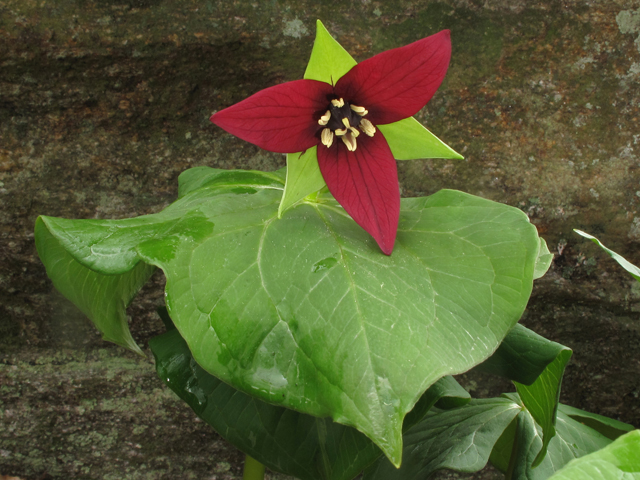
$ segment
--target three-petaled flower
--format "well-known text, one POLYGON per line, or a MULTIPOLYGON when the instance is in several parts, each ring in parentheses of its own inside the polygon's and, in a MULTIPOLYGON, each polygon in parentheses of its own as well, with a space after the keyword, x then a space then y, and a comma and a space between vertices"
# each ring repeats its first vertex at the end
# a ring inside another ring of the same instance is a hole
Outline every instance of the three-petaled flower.
POLYGON ((431 98, 442 82, 450 62, 451 46, 449 30, 445 30, 406 46, 383 52, 354 66, 333 84, 307 79, 288 82, 265 89, 240 102, 213 115, 210 120, 228 132, 267 150, 282 153, 302 152, 317 145, 318 166, 329 190, 350 216, 375 239, 383 252, 390 256, 395 242, 400 210, 400 197, 396 162, 385 137, 377 126, 394 123, 416 114, 431 98))

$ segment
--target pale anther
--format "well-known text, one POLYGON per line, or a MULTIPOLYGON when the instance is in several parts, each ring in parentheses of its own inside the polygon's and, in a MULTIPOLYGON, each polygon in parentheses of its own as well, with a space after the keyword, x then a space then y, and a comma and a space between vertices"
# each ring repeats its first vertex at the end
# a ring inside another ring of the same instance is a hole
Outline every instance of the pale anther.
POLYGON ((321 135, 321 141, 325 146, 329 147, 332 145, 334 136, 333 132, 328 128, 326 128, 322 130, 321 135))
POLYGON ((355 105, 350 105, 351 110, 352 110, 356 113, 361 116, 365 116, 368 112, 364 107, 355 105))
POLYGON ((342 122, 347 129, 351 128, 351 126, 348 119, 346 118, 342 118, 342 122))
POLYGON ((335 99, 331 100, 331 102, 335 107, 340 108, 343 106, 344 106, 344 101, 341 97, 340 99, 335 99))
POLYGON ((355 151, 357 147, 356 138, 350 133, 341 137, 346 146, 349 151, 355 151))
POLYGON ((331 117, 331 114, 329 110, 327 110, 327 111, 318 121, 319 124, 322 125, 327 125, 331 117))
POLYGON ((359 126, 362 131, 367 135, 371 137, 375 134, 376 130, 376 129, 370 121, 366 119, 361 119, 359 126))
POLYGON ((335 135, 340 136, 344 136, 348 131, 348 129, 346 128, 342 129, 338 129, 334 131, 335 135))

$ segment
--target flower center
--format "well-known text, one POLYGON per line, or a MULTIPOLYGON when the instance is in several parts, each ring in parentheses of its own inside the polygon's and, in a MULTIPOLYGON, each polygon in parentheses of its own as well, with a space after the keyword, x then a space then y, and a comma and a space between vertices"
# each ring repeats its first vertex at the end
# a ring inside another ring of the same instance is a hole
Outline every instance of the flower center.
POLYGON ((355 151, 357 146, 356 138, 358 137, 361 131, 371 137, 375 134, 376 129, 369 120, 363 118, 368 112, 365 107, 352 105, 340 98, 331 100, 329 107, 325 114, 320 117, 318 124, 324 127, 321 131, 320 136, 322 144, 329 148, 333 144, 334 136, 340 137, 349 151, 355 151))

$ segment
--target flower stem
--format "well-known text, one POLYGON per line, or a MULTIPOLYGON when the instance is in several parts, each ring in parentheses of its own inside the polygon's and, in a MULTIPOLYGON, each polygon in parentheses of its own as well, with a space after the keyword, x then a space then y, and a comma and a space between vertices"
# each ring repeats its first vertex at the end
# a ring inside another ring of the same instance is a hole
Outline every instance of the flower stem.
POLYGON ((243 475, 243 480, 263 480, 265 472, 265 466, 253 458, 246 454, 243 475))

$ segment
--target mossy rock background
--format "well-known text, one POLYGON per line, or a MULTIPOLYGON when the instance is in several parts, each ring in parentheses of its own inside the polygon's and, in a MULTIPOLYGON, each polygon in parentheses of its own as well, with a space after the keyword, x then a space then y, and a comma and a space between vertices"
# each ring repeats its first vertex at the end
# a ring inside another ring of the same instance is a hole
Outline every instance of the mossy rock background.
MULTIPOLYGON (((156 380, 151 358, 141 359, 103 341, 78 311, 54 291, 35 252, 32 231, 38 214, 80 218, 121 218, 160 211, 177 196, 177 174, 194 165, 271 170, 284 166, 284 158, 231 137, 209 123, 210 114, 274 83, 302 78, 318 17, 357 60, 448 28, 452 30, 453 58, 445 84, 417 118, 465 157, 465 161, 423 160, 398 164, 403 196, 428 195, 442 188, 455 188, 522 208, 557 255, 549 274, 537 282, 523 323, 540 334, 575 349, 564 380, 562 402, 640 426, 640 287, 596 246, 572 233, 573 227, 588 231, 636 264, 640 264, 640 11, 636 1, 420 1, 296 2, 113 0, 54 2, 7 0, 0 7, 0 391, 0 473, 27 478, 240 478, 242 456, 224 442, 156 380)), ((158 273, 130 308, 134 338, 143 346, 164 327, 153 311, 162 301, 163 278, 158 273)), ((470 374, 460 379, 475 396, 488 396, 512 389, 509 384, 470 374)), ((491 468, 474 475, 442 473, 440 477, 501 478, 491 468)))

